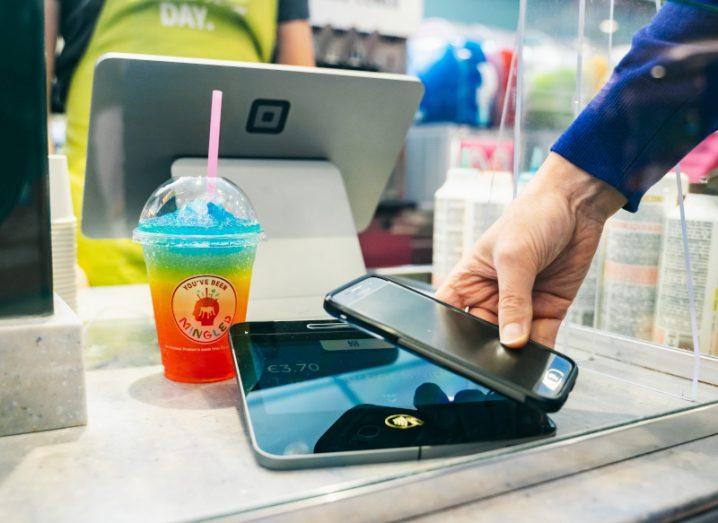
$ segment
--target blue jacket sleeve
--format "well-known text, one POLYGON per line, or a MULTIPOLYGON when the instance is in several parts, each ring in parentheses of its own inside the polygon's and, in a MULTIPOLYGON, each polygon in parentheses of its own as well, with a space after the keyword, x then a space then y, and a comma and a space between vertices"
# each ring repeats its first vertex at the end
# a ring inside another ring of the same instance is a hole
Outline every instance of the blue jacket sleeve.
POLYGON ((278 7, 278 16, 277 20, 279 24, 286 22, 298 20, 307 20, 309 17, 309 9, 308 0, 279 0, 278 7))
POLYGON ((628 199, 626 209, 635 211, 643 194, 703 139, 718 128, 718 0, 683 0, 667 3, 651 23, 636 34, 630 51, 616 68, 610 80, 553 146, 552 150, 587 172, 615 187, 628 199))

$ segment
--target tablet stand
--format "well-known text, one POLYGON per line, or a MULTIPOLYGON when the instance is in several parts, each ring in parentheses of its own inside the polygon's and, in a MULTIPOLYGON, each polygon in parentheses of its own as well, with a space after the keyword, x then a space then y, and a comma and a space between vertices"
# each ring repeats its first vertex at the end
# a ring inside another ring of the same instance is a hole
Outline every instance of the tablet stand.
MULTIPOLYGON (((261 308, 265 318, 267 306, 276 308, 276 317, 289 318, 309 318, 323 316, 322 301, 327 292, 366 272, 349 201, 341 174, 334 164, 326 161, 282 160, 219 159, 218 174, 237 184, 246 194, 254 206, 266 236, 259 248, 253 272, 250 303, 250 317, 261 308)), ((206 170, 206 159, 177 159, 172 166, 172 176, 203 176, 206 170)))

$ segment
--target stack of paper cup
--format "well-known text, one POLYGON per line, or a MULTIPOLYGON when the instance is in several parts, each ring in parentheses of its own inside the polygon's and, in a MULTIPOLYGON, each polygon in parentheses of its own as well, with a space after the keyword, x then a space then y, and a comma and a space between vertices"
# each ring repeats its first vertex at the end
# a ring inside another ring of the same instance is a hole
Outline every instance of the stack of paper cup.
POLYGON ((77 252, 76 232, 77 220, 73 213, 67 158, 63 155, 49 155, 50 190, 52 257, 54 291, 75 311, 77 304, 77 289, 76 274, 77 252))

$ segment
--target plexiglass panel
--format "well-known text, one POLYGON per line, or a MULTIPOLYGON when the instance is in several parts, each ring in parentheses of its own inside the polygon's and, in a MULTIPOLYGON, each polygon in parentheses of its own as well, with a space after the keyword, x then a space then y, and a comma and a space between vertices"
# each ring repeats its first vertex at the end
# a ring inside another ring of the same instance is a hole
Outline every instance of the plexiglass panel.
MULTIPOLYGON (((569 313, 559 344, 567 351, 582 351, 584 375, 592 373, 626 381, 662 396, 668 395, 688 401, 714 399, 714 387, 698 384, 700 380, 710 382, 712 359, 694 357, 695 337, 703 355, 716 354, 716 277, 710 267, 718 265, 718 252, 710 252, 716 236, 716 195, 696 183, 705 172, 705 163, 693 153, 685 161, 693 167, 690 173, 678 166, 651 189, 643 199, 637 212, 620 211, 607 223, 600 246, 589 272, 569 313), (629 366, 610 369, 606 358, 623 360, 629 366), (635 364, 658 371, 655 375, 635 372, 635 364), (685 221, 681 221, 680 196, 685 196, 685 221), (673 374, 681 379, 666 380, 664 374, 673 374), (660 347, 676 347, 678 352, 660 347)), ((526 41, 525 105, 520 170, 530 169, 531 158, 545 152, 583 107, 596 95, 610 76, 612 68, 628 53, 632 36, 655 15, 657 3, 644 1, 582 0, 571 2, 532 0, 528 2, 526 41)), ((660 82, 660 70, 654 76, 660 82)))
MULTIPOLYGON (((439 285, 455 265, 505 209, 516 189, 520 194, 548 154, 553 143, 610 78, 613 69, 629 51, 633 35, 654 18, 658 3, 644 0, 529 0, 516 2, 517 28, 512 35, 495 29, 434 21, 427 23, 410 46, 410 64, 430 87, 445 70, 426 68, 431 44, 449 54, 447 43, 454 45, 454 58, 459 62, 477 58, 472 42, 481 46, 478 70, 483 73, 476 97, 479 102, 490 95, 492 78, 487 72, 490 64, 503 64, 490 118, 481 118, 480 102, 477 120, 461 120, 461 103, 461 89, 456 90, 459 126, 439 122, 453 118, 431 112, 437 94, 430 88, 413 137, 432 134, 433 141, 449 143, 447 157, 434 171, 442 184, 423 187, 438 189, 428 204, 434 212, 434 285, 439 285)), ((704 159, 691 155, 646 193, 637 212, 620 211, 609 220, 587 276, 567 316, 558 347, 575 352, 587 373, 596 372, 685 402, 713 398, 713 386, 699 387, 700 378, 711 383, 710 373, 695 355, 717 353, 716 286, 718 255, 715 248, 715 197, 696 184, 707 168, 713 137, 699 147, 704 159), (622 359, 629 367, 606 368, 603 358, 622 359), (634 373, 634 365, 653 367, 657 374, 634 373), (678 191, 685 199, 687 222, 682 222, 678 191), (680 376, 669 385, 663 382, 665 373, 680 376), (614 348, 635 345, 635 350, 619 353, 614 348), (694 354, 694 337, 700 349, 694 354), (686 272, 691 261, 694 274, 686 272), (698 216, 714 217, 700 221, 698 216)), ((410 136, 409 163, 421 147, 413 148, 410 136)), ((409 185, 421 177, 410 171, 409 185)), ((424 157, 431 157, 431 149, 423 148, 424 157)))

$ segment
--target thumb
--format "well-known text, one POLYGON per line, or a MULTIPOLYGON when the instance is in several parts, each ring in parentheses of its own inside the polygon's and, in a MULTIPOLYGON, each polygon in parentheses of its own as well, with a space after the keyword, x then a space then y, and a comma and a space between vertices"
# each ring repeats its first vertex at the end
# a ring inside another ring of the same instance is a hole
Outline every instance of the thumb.
POLYGON ((532 321, 532 291, 537 272, 524 254, 520 253, 498 256, 495 262, 499 292, 498 315, 501 343, 510 348, 520 348, 526 344, 530 336, 532 321))

